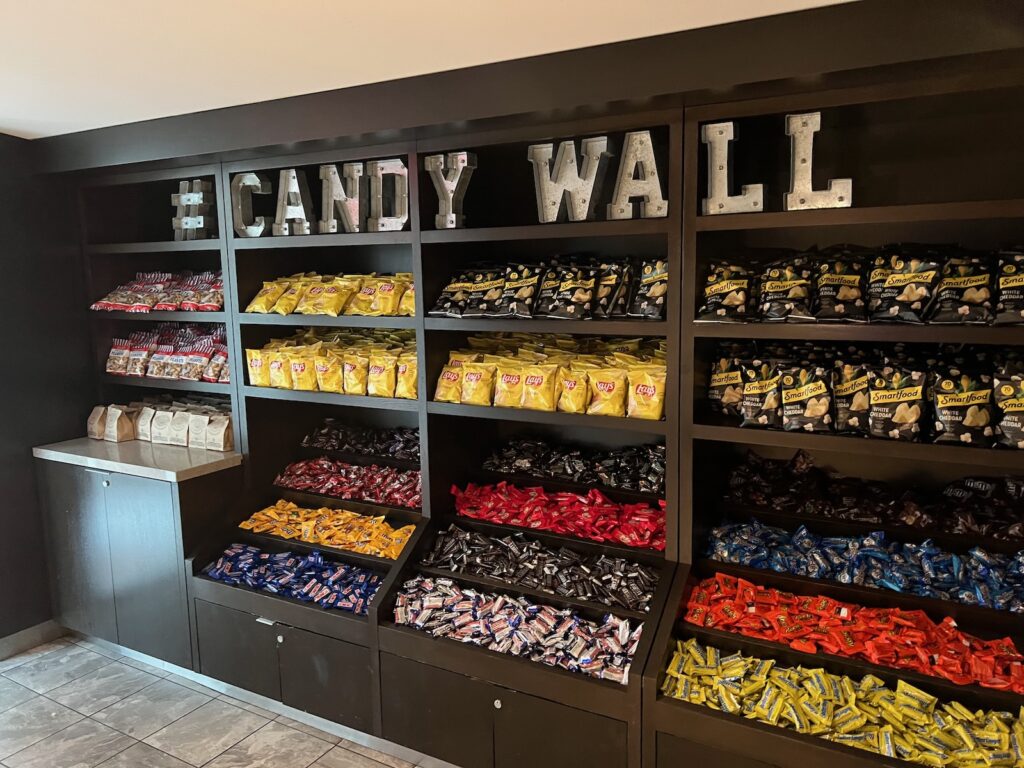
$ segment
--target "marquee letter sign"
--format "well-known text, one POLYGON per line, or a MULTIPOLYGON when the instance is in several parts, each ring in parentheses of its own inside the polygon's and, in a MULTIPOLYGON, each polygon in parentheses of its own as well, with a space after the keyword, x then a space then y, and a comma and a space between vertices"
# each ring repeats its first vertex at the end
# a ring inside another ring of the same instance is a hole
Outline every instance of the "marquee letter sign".
POLYGON ((630 219, 634 216, 632 198, 640 197, 640 218, 659 218, 668 216, 668 206, 663 197, 651 140, 650 131, 627 132, 613 195, 612 201, 607 207, 607 220, 630 219))
POLYGON ((827 190, 814 191, 812 187, 812 167, 814 134, 821 129, 821 112, 786 115, 786 132, 791 138, 790 179, 790 191, 784 196, 784 209, 788 211, 797 210, 850 207, 852 203, 852 179, 829 179, 827 190))
POLYGON ((424 166, 429 174, 438 197, 438 213, 435 217, 435 229, 452 229, 464 226, 463 205, 465 195, 473 172, 478 162, 474 154, 463 151, 427 156, 424 161, 424 166))
POLYGON ((708 196, 702 202, 702 211, 704 215, 743 213, 763 210, 763 184, 744 185, 740 195, 729 196, 729 188, 730 168, 729 163, 729 143, 734 139, 734 127, 732 121, 703 125, 701 133, 701 141, 707 145, 708 169, 708 196))
POLYGON ((192 182, 184 181, 179 182, 179 193, 171 195, 171 204, 176 207, 176 216, 171 220, 176 241, 187 240, 206 239, 212 222, 208 217, 213 204, 212 183, 194 179, 192 182))
POLYGON ((560 144, 552 173, 550 163, 553 151, 553 144, 531 145, 528 149, 528 157, 533 166, 539 222, 552 223, 558 220, 564 196, 568 198, 566 207, 570 221, 585 221, 594 207, 594 190, 601 161, 607 154, 608 140, 606 136, 582 139, 582 175, 577 171, 575 141, 565 141, 560 144))
POLYGON ((392 231, 402 231, 408 219, 408 170, 401 159, 380 160, 367 162, 367 172, 370 182, 370 208, 367 228, 369 232, 392 231), (394 190, 390 216, 384 216, 384 185, 383 180, 385 175, 394 175, 394 190))
POLYGON ((309 219, 312 215, 312 205, 309 191, 304 172, 293 169, 287 169, 280 171, 276 218, 272 228, 274 236, 301 235, 309 235, 311 230, 309 219))
POLYGON ((260 237, 265 229, 265 221, 263 216, 253 218, 252 205, 252 194, 270 194, 272 190, 270 181, 262 174, 249 172, 235 175, 231 182, 231 195, 233 228, 239 237, 250 238, 260 237))
POLYGON ((320 165, 319 176, 322 182, 322 194, 321 217, 318 224, 318 233, 338 233, 338 220, 333 217, 336 209, 346 233, 356 233, 360 231, 360 179, 364 174, 363 163, 346 163, 343 168, 344 182, 339 174, 336 165, 320 165))

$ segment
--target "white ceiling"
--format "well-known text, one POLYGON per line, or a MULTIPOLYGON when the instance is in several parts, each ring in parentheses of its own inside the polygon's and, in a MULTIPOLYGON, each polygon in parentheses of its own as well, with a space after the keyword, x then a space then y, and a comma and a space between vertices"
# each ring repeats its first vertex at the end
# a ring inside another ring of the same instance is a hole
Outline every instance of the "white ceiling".
POLYGON ((843 0, 499 0, 377 0, 359 4, 333 0, 212 0, 178 3, 167 0, 0 0, 0 132, 34 138, 327 90, 719 24, 847 1, 843 0))

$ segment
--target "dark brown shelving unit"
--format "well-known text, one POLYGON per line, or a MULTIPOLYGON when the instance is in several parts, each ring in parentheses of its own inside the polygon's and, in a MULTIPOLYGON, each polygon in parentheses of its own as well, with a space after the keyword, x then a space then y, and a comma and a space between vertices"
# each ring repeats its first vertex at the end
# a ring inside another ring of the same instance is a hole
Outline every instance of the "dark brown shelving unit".
POLYGON ((729 324, 695 323, 694 337, 698 339, 761 339, 821 342, 845 341, 860 342, 892 342, 895 338, 906 343, 938 343, 1006 346, 1021 343, 1024 333, 1020 327, 1009 326, 1003 327, 955 325, 938 325, 836 324, 816 323, 768 324, 759 323, 729 324))
POLYGON ((229 317, 222 311, 199 312, 185 311, 156 311, 148 312, 108 311, 92 311, 89 316, 96 321, 109 320, 139 322, 165 322, 169 321, 182 322, 217 323, 225 323, 229 317))
POLYGON ((165 379, 142 377, 122 376, 107 374, 103 374, 100 378, 101 383, 111 386, 126 387, 134 387, 172 391, 182 391, 203 393, 231 395, 233 390, 230 384, 199 381, 165 379))
POLYGON ((566 427, 595 428, 659 435, 667 434, 667 426, 665 421, 660 421, 556 412, 539 411, 524 409, 511 409, 429 401, 427 405, 428 413, 441 415, 488 419, 502 421, 517 421, 566 427))
POLYGON ((290 315, 243 313, 238 318, 239 325, 281 326, 283 329, 301 327, 343 328, 369 328, 414 329, 416 325, 414 318, 404 317, 379 317, 345 316, 334 317, 325 315, 290 315))
POLYGON ((393 398, 348 395, 316 391, 302 391, 278 389, 267 387, 244 386, 243 391, 245 397, 250 398, 303 402, 368 409, 417 412, 417 401, 393 398))

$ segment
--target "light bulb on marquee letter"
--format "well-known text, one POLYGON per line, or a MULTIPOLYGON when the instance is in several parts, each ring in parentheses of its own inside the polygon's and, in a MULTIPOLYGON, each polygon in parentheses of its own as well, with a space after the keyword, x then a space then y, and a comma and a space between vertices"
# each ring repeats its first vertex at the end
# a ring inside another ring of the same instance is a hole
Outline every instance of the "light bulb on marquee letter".
POLYGON ((702 202, 702 213, 706 215, 758 212, 763 211, 763 188, 761 184, 743 186, 740 195, 730 196, 729 191, 730 168, 729 163, 729 143, 734 139, 734 126, 732 121, 702 125, 701 134, 702 143, 707 144, 708 172, 708 195, 702 202))
POLYGON ((435 229, 452 229, 464 226, 463 205, 466 192, 473 172, 477 165, 477 159, 474 154, 462 151, 427 156, 424 160, 424 166, 429 174, 438 197, 438 213, 435 217, 435 229))
POLYGON ((563 198, 567 196, 568 217, 570 221, 585 221, 594 207, 595 185, 602 159, 607 155, 608 140, 606 136, 582 139, 582 175, 576 170, 576 154, 574 141, 565 141, 560 144, 552 172, 550 165, 554 144, 531 145, 528 149, 528 159, 533 165, 539 222, 552 223, 558 220, 563 198))
POLYGON ((256 238, 261 236, 265 229, 265 219, 261 216, 254 219, 252 209, 252 194, 268 195, 272 192, 271 182, 266 176, 252 172, 235 174, 231 182, 231 195, 233 227, 238 236, 244 238, 256 238))
POLYGON ((786 115, 786 133, 791 137, 790 190, 784 197, 784 209, 788 211, 799 210, 850 207, 852 203, 852 178, 829 180, 827 189, 815 191, 812 184, 813 150, 814 134, 821 129, 821 112, 802 114, 786 115))

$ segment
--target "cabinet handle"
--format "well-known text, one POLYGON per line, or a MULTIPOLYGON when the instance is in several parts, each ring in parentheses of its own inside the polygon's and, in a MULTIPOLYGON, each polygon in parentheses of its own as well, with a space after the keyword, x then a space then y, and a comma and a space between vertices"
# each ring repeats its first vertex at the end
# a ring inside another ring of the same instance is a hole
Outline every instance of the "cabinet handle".
POLYGON ((270 626, 274 626, 276 622, 273 620, 262 617, 257 617, 255 622, 270 626))
POLYGON ((500 710, 502 707, 502 701, 499 699, 495 699, 494 702, 494 708, 500 710))

